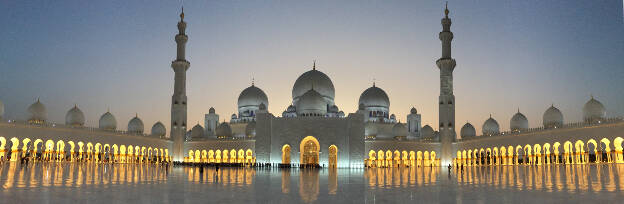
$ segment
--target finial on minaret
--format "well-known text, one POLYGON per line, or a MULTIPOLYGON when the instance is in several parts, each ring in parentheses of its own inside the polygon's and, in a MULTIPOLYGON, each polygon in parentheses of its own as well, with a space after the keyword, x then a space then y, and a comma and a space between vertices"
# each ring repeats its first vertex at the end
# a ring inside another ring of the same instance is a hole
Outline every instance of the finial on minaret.
POLYGON ((313 60, 313 70, 315 70, 315 64, 316 60, 313 60))
POLYGON ((590 94, 591 99, 594 99, 593 94, 590 94))
POLYGON ((252 84, 250 85, 255 86, 255 79, 256 78, 252 77, 252 84))
POLYGON ((37 97, 37 102, 40 102, 40 97, 37 97))
POLYGON ((110 107, 107 107, 107 112, 110 112, 110 107))
POLYGON ((492 118, 491 112, 489 115, 490 118, 492 118))
POLYGON ((139 118, 138 117, 138 112, 135 112, 135 117, 139 118))
POLYGON ((373 78, 373 87, 376 87, 376 80, 377 79, 373 78))
POLYGON ((76 102, 74 108, 77 108, 77 105, 76 102))
POLYGON ((445 8, 445 12, 444 10, 445 14, 445 17, 448 18, 449 11, 448 8, 448 1, 446 1, 445 8))
POLYGON ((184 19, 184 7, 182 6, 180 16, 182 22, 184 19))
POLYGON ((518 113, 520 113, 519 108, 518 106, 518 113))

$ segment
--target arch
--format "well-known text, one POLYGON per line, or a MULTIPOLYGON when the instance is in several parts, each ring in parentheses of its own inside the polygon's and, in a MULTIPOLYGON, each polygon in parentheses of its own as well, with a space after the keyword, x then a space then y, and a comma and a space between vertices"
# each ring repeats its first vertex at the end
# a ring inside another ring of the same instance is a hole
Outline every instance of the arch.
POLYGON ((45 143, 45 159, 48 160, 52 160, 55 153, 54 148, 55 144, 54 141, 49 139, 45 143))
MULTIPOLYGON (((22 154, 24 154, 24 157, 27 157, 27 154, 29 154, 29 150, 28 152, 29 147, 28 145, 31 140, 30 138, 26 138, 22 140, 22 154)), ((5 145, 2 145, 1 149, 0 147, 0 152, 5 150, 3 146, 5 145)), ((0 154, 2 154, 1 152, 0 154)))
POLYGON ((534 164, 541 165, 542 163, 542 149, 540 144, 534 144, 533 147, 533 152, 534 164))
POLYGON ((605 161, 609 163, 613 162, 613 158, 611 152, 612 150, 610 146, 610 140, 606 138, 604 138, 600 140, 601 143, 600 148, 602 153, 601 156, 604 154, 605 156, 606 154, 606 158, 603 158, 602 161, 605 161))
POLYGON ((622 157, 622 153, 623 149, 622 144, 624 140, 624 139, 620 137, 616 137, 613 143, 615 151, 615 162, 618 163, 624 163, 624 158, 622 157))
POLYGON ((320 145, 318 141, 315 137, 311 136, 307 136, 301 140, 300 147, 300 163, 303 164, 314 164, 318 165, 319 161, 319 157, 320 145))
POLYGON ((587 141, 586 146, 586 161, 588 164, 591 160, 590 155, 588 154, 593 154, 594 162, 599 162, 600 159, 598 158, 600 157, 599 152, 600 152, 596 140, 592 139, 591 139, 587 141))
POLYGON ((429 165, 433 166, 437 166, 437 160, 436 153, 435 151, 431 151, 430 154, 430 158, 431 162, 430 160, 431 164, 429 165))
POLYGON ((253 153, 251 149, 247 149, 245 152, 246 156, 246 160, 245 162, 249 164, 250 163, 252 163, 253 159, 253 153))
POLYGON ((282 148, 282 164, 290 164, 290 156, 291 148, 289 144, 284 144, 282 148))
POLYGON ((188 162, 196 162, 194 161, 195 155, 193 150, 189 150, 188 155, 188 162))
POLYGON ((59 139, 56 143, 56 151, 57 155, 55 155, 57 159, 57 160, 61 161, 65 159, 65 145, 64 141, 60 140, 59 139))
POLYGON ((240 160, 237 160, 240 159, 240 158, 237 159, 237 151, 238 150, 232 149, 229 152, 230 156, 229 154, 230 159, 230 163, 236 163, 240 160))
POLYGON ((212 149, 208 151, 208 157, 209 163, 213 163, 216 162, 215 157, 215 153, 212 149))
MULTIPOLYGON (((244 150, 243 149, 239 149, 237 153, 238 155, 237 154, 238 158, 238 162, 240 163, 243 163, 244 162, 245 154, 244 150)), ((292 149, 291 150, 292 152, 292 149)), ((289 160, 290 162, 290 159, 289 160)))
POLYGON ((509 164, 507 162, 508 155, 507 154, 507 148, 505 146, 501 146, 499 150, 500 154, 500 157, 499 157, 501 161, 498 163, 501 165, 505 165, 509 164))
POLYGON ((577 140, 574 145, 575 145, 574 152, 574 158, 576 163, 578 164, 582 164, 586 162, 586 159, 584 155, 585 151, 584 150, 585 143, 582 141, 581 140, 577 140))
POLYGON ((221 156, 221 150, 216 150, 215 153, 215 159, 216 161, 214 162, 219 163, 223 162, 221 161, 222 157, 221 156))
POLYGON ((6 142, 6 138, 5 138, 1 136, 0 137, 0 161, 2 161, 6 158, 5 151, 6 142))
POLYGON ((430 164, 430 156, 428 151, 426 151, 423 153, 424 161, 424 166, 429 166, 430 164))
POLYGON ((566 164, 573 163, 574 161, 572 157, 573 151, 573 146, 572 142, 568 141, 564 142, 564 155, 563 153, 564 158, 563 160, 566 164))
POLYGON ((542 148, 542 149, 544 153, 543 156, 544 154, 544 162, 545 164, 549 164, 552 163, 551 160, 551 154, 550 147, 551 147, 550 143, 545 143, 542 148))
POLYGON ((328 166, 331 168, 332 166, 333 168, 337 167, 337 156, 338 150, 337 146, 332 144, 333 145, 330 145, 328 149, 329 153, 329 162, 328 166))
POLYGON ((19 146, 20 142, 18 138, 14 137, 10 139, 11 143, 11 161, 17 161, 18 158, 16 157, 19 157, 19 146))
MULTIPOLYGON (((195 150, 194 155, 194 159, 193 157, 194 162, 201 162, 201 154, 200 150, 195 150)), ((158 150, 156 150, 156 154, 158 154, 155 156, 160 156, 161 154, 160 155, 158 150)))

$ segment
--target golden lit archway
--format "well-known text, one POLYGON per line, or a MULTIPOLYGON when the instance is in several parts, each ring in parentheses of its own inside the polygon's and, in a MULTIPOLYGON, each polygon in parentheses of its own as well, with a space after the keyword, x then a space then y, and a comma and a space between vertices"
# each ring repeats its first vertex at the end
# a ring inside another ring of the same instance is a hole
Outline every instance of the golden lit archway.
POLYGON ((329 148, 329 167, 337 167, 337 154, 338 150, 337 146, 333 145, 332 144, 329 148))
POLYGON ((300 146, 300 163, 303 164, 318 164, 319 160, 319 155, 320 145, 318 141, 315 137, 311 136, 307 136, 301 141, 300 146))
POLYGON ((282 147, 282 164, 290 164, 290 157, 291 149, 290 145, 286 144, 282 147))

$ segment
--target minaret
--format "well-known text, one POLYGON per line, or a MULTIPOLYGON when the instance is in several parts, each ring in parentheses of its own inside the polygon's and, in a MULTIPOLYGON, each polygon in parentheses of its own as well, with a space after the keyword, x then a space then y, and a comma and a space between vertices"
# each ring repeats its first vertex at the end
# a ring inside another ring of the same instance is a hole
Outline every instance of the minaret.
POLYGON ((441 21, 443 29, 439 34, 439 38, 442 43, 442 57, 436 61, 436 64, 440 70, 440 85, 439 108, 439 128, 441 147, 441 163, 443 167, 451 163, 453 158, 452 151, 452 144, 455 139, 456 135, 454 127, 455 127, 455 98, 453 94, 453 77, 452 73, 456 65, 456 61, 451 56, 451 42, 453 38, 453 34, 450 30, 451 20, 448 16, 449 12, 447 5, 445 8, 445 16, 441 21))
POLYGON ((182 11, 180 15, 180 21, 177 25, 179 32, 175 37, 175 40, 177 44, 177 56, 171 65, 175 74, 174 81, 174 92, 172 97, 171 116, 171 130, 170 135, 174 142, 173 145, 173 151, 171 156, 173 156, 173 161, 183 161, 184 157, 184 146, 187 123, 187 107, 186 84, 186 72, 190 66, 190 64, 185 57, 185 46, 189 37, 185 34, 186 22, 184 22, 184 12, 182 7, 182 11))

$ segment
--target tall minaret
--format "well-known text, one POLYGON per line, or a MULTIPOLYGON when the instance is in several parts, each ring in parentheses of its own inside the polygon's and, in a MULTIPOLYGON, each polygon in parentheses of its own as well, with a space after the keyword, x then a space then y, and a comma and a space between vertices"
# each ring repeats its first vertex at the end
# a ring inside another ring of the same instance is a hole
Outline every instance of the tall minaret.
POLYGON ((453 94, 453 78, 452 73, 456 65, 456 61, 451 56, 451 42, 453 38, 453 34, 450 30, 451 20, 448 16, 449 12, 447 5, 445 8, 445 16, 441 21, 443 29, 439 34, 439 38, 442 43, 442 57, 435 62, 440 70, 440 85, 439 108, 439 128, 441 147, 441 162, 444 167, 452 162, 452 144, 455 139, 456 135, 454 127, 455 127, 455 98, 453 94))
POLYGON ((174 142, 172 156, 174 161, 183 161, 184 157, 184 148, 185 136, 187 125, 187 107, 186 84, 186 72, 190 66, 190 64, 185 57, 185 47, 188 37, 185 33, 186 26, 186 22, 184 22, 184 12, 182 7, 182 11, 180 15, 180 21, 177 25, 179 32, 175 37, 175 40, 177 44, 177 56, 171 65, 175 74, 174 81, 174 92, 172 97, 171 116, 171 133, 170 135, 174 142))

